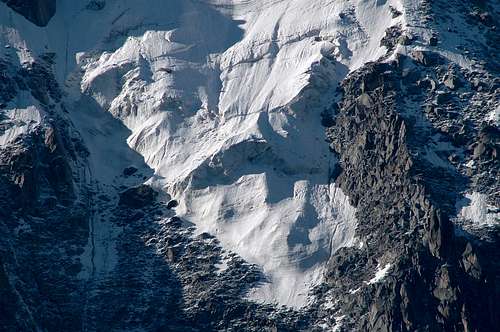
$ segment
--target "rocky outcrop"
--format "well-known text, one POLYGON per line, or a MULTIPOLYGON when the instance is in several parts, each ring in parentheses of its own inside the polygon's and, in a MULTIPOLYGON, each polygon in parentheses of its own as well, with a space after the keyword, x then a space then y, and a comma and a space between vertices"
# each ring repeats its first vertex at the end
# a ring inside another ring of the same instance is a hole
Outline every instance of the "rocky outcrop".
MULTIPOLYGON (((339 309, 351 318, 347 326, 356 330, 387 331, 441 330, 452 331, 470 330, 489 331, 498 326, 499 308, 494 299, 499 296, 497 287, 499 266, 487 252, 499 246, 498 242, 479 244, 471 239, 473 235, 457 236, 450 218, 455 214, 455 203, 469 179, 453 166, 436 165, 427 155, 429 147, 438 135, 441 142, 454 139, 428 122, 419 109, 430 96, 423 90, 417 91, 409 102, 407 92, 424 75, 427 67, 441 63, 438 55, 418 53, 413 60, 403 57, 389 64, 380 63, 370 64, 350 76, 342 85, 344 96, 333 125, 327 131, 333 150, 338 154, 342 170, 335 181, 349 196, 358 210, 359 225, 357 231, 363 244, 362 248, 339 251, 331 260, 329 278, 335 294, 342 299, 339 309), (378 271, 389 263, 392 268, 383 282, 367 282, 373 277, 366 271, 378 271), (410 73, 405 70, 413 64, 424 66, 410 73)), ((467 141, 484 136, 481 130, 471 131, 467 141)), ((490 146, 489 159, 493 152, 490 146)))
POLYGON ((22 15, 27 19, 36 25, 42 27, 47 25, 55 13, 56 11, 56 0, 1 0, 8 6, 18 13, 22 15))
POLYGON ((21 67, 12 64, 6 61, 0 60, 0 110, 17 95, 19 91, 28 91, 37 101, 46 106, 54 107, 54 103, 60 101, 62 93, 52 73, 52 53, 47 53, 40 55, 36 60, 21 67))
POLYGON ((97 11, 101 10, 105 7, 106 3, 105 1, 101 0, 90 0, 86 7, 89 10, 97 11))
POLYGON ((87 244, 88 224, 88 212, 84 203, 76 198, 86 193, 75 189, 75 181, 72 170, 74 162, 67 151, 68 146, 58 125, 35 132, 18 143, 0 152, 0 171, 1 175, 0 188, 0 203, 2 207, 0 227, 3 235, 0 241, 0 255, 6 276, 0 291, 15 294, 15 297, 1 297, 0 306, 7 309, 1 313, 1 329, 6 331, 47 329, 51 330, 59 328, 70 329, 78 323, 79 308, 77 304, 82 288, 76 277, 81 268, 77 258, 82 249, 87 244), (60 316, 63 307, 65 314, 60 316))
MULTIPOLYGON (((320 297, 338 299, 329 311, 340 317, 344 330, 377 331, 491 331, 499 327, 499 272, 500 224, 493 224, 483 228, 458 222, 457 213, 461 206, 464 192, 476 191, 485 196, 492 209, 498 209, 500 183, 498 149, 498 125, 488 120, 489 112, 497 107, 499 99, 498 60, 490 55, 498 53, 495 32, 498 21, 498 7, 487 1, 468 3, 458 1, 442 2, 422 1, 419 5, 424 25, 432 32, 423 36, 416 30, 411 42, 397 37, 398 27, 387 30, 382 45, 391 50, 396 43, 425 45, 417 48, 409 47, 408 56, 390 54, 380 60, 388 63, 372 63, 349 75, 341 86, 343 96, 341 102, 329 111, 328 138, 341 163, 331 177, 346 193, 357 208, 359 242, 357 246, 340 250, 331 258, 327 286, 318 290, 320 297), (465 41, 456 47, 473 66, 469 68, 460 67, 445 57, 439 48, 456 34, 456 30, 444 28, 452 15, 463 18, 471 30, 481 21, 483 40, 465 41)), ((413 33, 410 28, 403 35, 413 33)))
POLYGON ((119 205, 126 206, 132 208, 141 208, 153 204, 158 194, 154 189, 147 185, 140 185, 140 186, 128 189, 121 193, 120 192, 120 196, 119 205))
MULTIPOLYGON (((12 65, 3 72, 3 87, 0 91, 0 98, 7 104, 24 89, 26 100, 37 106, 20 111, 40 114, 41 119, 27 132, 20 131, 10 143, 0 148, 0 228, 3 234, 0 240, 0 291, 3 295, 0 300, 0 329, 5 331, 70 330, 82 323, 78 316, 81 308, 77 305, 84 287, 77 277, 81 269, 79 257, 87 243, 89 210, 88 203, 89 192, 84 179, 78 174, 88 154, 79 137, 65 117, 61 115, 63 106, 58 104, 61 94, 46 60, 41 59, 20 69, 12 65)), ((14 125, 4 121, 7 130, 14 125)))

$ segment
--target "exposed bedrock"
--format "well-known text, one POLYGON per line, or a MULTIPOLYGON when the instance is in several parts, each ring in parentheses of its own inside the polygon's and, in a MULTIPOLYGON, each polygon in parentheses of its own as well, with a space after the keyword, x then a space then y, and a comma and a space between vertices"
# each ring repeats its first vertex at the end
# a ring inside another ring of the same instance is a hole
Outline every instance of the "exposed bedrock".
POLYGON ((0 241, 0 255, 2 259, 0 273, 0 292, 6 295, 0 298, 0 329, 7 331, 28 331, 37 330, 42 326, 48 330, 71 329, 79 324, 80 309, 78 303, 82 289, 77 277, 81 268, 77 258, 83 247, 87 243, 88 225, 88 212, 83 201, 77 201, 78 184, 73 177, 72 170, 76 162, 67 149, 75 151, 61 127, 65 124, 56 122, 51 126, 40 129, 0 152, 0 203, 2 207, 0 214, 0 227, 2 234, 0 241), (64 315, 60 314, 64 307, 64 315))
POLYGON ((56 0, 2 0, 6 5, 10 7, 14 10, 36 25, 42 27, 47 25, 56 12, 56 0))
MULTIPOLYGON (((340 300, 339 309, 348 315, 345 325, 356 330, 383 331, 492 331, 498 324, 498 264, 498 231, 486 242, 475 241, 475 235, 459 230, 450 219, 457 213, 455 206, 461 192, 469 186, 470 179, 447 159, 454 149, 465 149, 465 160, 472 152, 465 147, 468 143, 484 141, 482 131, 472 126, 460 144, 439 125, 452 120, 444 118, 429 120, 422 111, 425 103, 435 92, 423 89, 413 89, 425 76, 428 63, 422 64, 418 55, 415 60, 402 56, 390 63, 371 63, 352 74, 342 83, 343 97, 333 125, 327 130, 332 149, 338 154, 342 170, 335 181, 344 190, 358 210, 357 217, 359 221, 357 232, 363 244, 356 249, 347 247, 335 254, 330 263, 329 280, 340 300), (429 156, 428 147, 436 143, 436 139, 453 147, 439 158, 444 160, 442 164, 429 156), (381 271, 383 267, 391 271, 383 282, 377 282, 367 271, 381 271)), ((439 60, 435 65, 443 61, 437 54, 431 54, 439 60)))

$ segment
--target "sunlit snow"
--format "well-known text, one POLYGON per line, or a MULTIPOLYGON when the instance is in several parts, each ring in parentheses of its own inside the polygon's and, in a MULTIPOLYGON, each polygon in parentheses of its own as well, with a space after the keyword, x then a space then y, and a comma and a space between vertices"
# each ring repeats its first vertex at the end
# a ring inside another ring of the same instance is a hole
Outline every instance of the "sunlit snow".
POLYGON ((476 192, 472 192, 465 195, 464 206, 461 207, 458 217, 463 220, 472 223, 472 226, 477 227, 492 225, 496 225, 500 224, 500 212, 492 205, 488 204, 487 199, 487 195, 476 192))
POLYGON ((268 279, 248 294, 251 299, 300 307, 307 303, 307 293, 311 286, 321 281, 326 264, 332 252, 343 246, 354 245, 355 211, 348 199, 329 179, 329 173, 336 162, 324 139, 324 129, 320 123, 320 112, 334 101, 336 84, 351 71, 382 56, 386 50, 379 45, 386 28, 398 23, 404 17, 392 18, 389 5, 404 10, 398 1, 279 0, 251 1, 245 0, 165 1, 109 0, 102 11, 85 11, 86 0, 74 1, 58 1, 58 12, 46 28, 36 27, 17 15, 7 15, 4 4, 0 4, 1 36, 7 36, 0 44, 9 44, 20 61, 31 61, 32 55, 48 51, 56 53, 56 74, 65 89, 70 115, 91 150, 92 176, 104 183, 109 181, 137 158, 124 150, 125 142, 142 156, 155 173, 150 182, 179 200, 178 215, 196 225, 199 232, 208 232, 216 236, 225 248, 260 266, 268 279), (124 122, 127 130, 109 124, 105 111, 124 122), (97 160, 110 161, 102 165, 97 160))
POLYGON ((365 283, 369 285, 372 284, 379 282, 386 276, 388 272, 391 267, 391 265, 392 264, 388 263, 383 267, 379 266, 377 271, 376 272, 374 277, 367 282, 365 283))

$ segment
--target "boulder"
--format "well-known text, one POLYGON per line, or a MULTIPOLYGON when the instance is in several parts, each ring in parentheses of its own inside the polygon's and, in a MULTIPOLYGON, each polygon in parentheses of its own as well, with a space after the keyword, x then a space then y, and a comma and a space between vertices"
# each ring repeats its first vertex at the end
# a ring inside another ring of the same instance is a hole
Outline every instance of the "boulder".
POLYGON ((123 175, 127 177, 132 175, 136 173, 139 170, 136 168, 137 167, 132 166, 125 168, 123 171, 123 175))
POLYGON ((436 36, 432 36, 431 38, 430 36, 429 42, 429 46, 437 46, 438 42, 438 40, 436 36))
POLYGON ((179 204, 177 200, 170 200, 167 204, 167 209, 172 209, 178 206, 179 204))
POLYGON ((407 46, 411 44, 413 40, 412 37, 406 34, 402 34, 398 39, 398 43, 402 45, 407 46))
POLYGON ((155 200, 158 194, 157 192, 148 185, 143 184, 136 187, 130 188, 121 193, 120 194, 119 205, 136 209, 145 207, 151 205, 155 200))
POLYGON ((389 9, 391 13, 392 17, 392 18, 396 18, 402 15, 402 12, 398 10, 394 7, 393 6, 389 6, 389 9))
POLYGON ((428 51, 418 50, 412 52, 412 56, 415 61, 425 66, 434 66, 440 64, 440 56, 436 53, 428 51))
POLYGON ((451 90, 454 90, 460 87, 461 85, 459 79, 455 75, 451 74, 447 74, 444 79, 443 82, 443 84, 451 90))

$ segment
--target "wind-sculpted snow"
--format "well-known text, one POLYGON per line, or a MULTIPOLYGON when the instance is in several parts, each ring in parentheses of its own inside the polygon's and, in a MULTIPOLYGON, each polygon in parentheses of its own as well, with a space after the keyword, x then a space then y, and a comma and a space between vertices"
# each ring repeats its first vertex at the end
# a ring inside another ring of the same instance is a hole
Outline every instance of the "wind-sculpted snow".
MULTIPOLYGON (((269 281, 250 294, 252 298, 298 306, 305 304, 308 288, 321 280, 324 265, 333 249, 352 244, 356 222, 353 209, 338 188, 329 182, 329 172, 335 164, 324 140, 319 114, 326 102, 320 96, 331 89, 351 70, 385 53, 379 44, 387 25, 393 24, 387 4, 322 1, 272 1, 266 2, 221 2, 211 5, 192 4, 183 8, 184 14, 167 30, 150 30, 128 37, 116 51, 80 57, 84 72, 81 91, 93 96, 98 103, 124 122, 133 131, 128 143, 143 155, 150 166, 156 170, 156 183, 179 199, 181 205, 177 211, 184 218, 196 224, 200 232, 206 231, 217 236, 225 246, 262 267, 269 281)), ((126 13, 120 20, 128 20, 126 13)))
POLYGON ((102 134, 106 127, 96 121, 97 136, 87 115, 103 108, 122 121, 129 130, 128 144, 143 156, 155 173, 149 182, 180 200, 177 215, 197 226, 197 232, 208 232, 217 237, 226 249, 233 250, 248 261, 261 267, 268 280, 249 293, 252 299, 301 307, 306 303, 309 287, 321 281, 325 264, 334 250, 354 244, 355 211, 344 194, 329 180, 336 163, 325 142, 320 113, 333 101, 336 86, 349 72, 384 55, 387 50, 379 45, 386 29, 402 20, 402 16, 393 19, 389 6, 403 10, 397 1, 268 0, 264 1, 223 0, 199 1, 150 1, 146 7, 142 1, 117 1, 106 1, 106 6, 98 11, 85 9, 88 1, 76 1, 60 5, 46 29, 31 26, 20 17, 9 18, 0 9, 0 22, 11 22, 1 26, 1 42, 12 46, 21 60, 30 62, 33 54, 49 51, 56 54, 55 71, 60 81, 65 82, 68 105, 72 119, 81 130, 93 158, 109 160, 109 165, 93 165, 94 176, 102 182, 110 182, 127 164, 127 159, 119 160, 123 135, 102 134))

